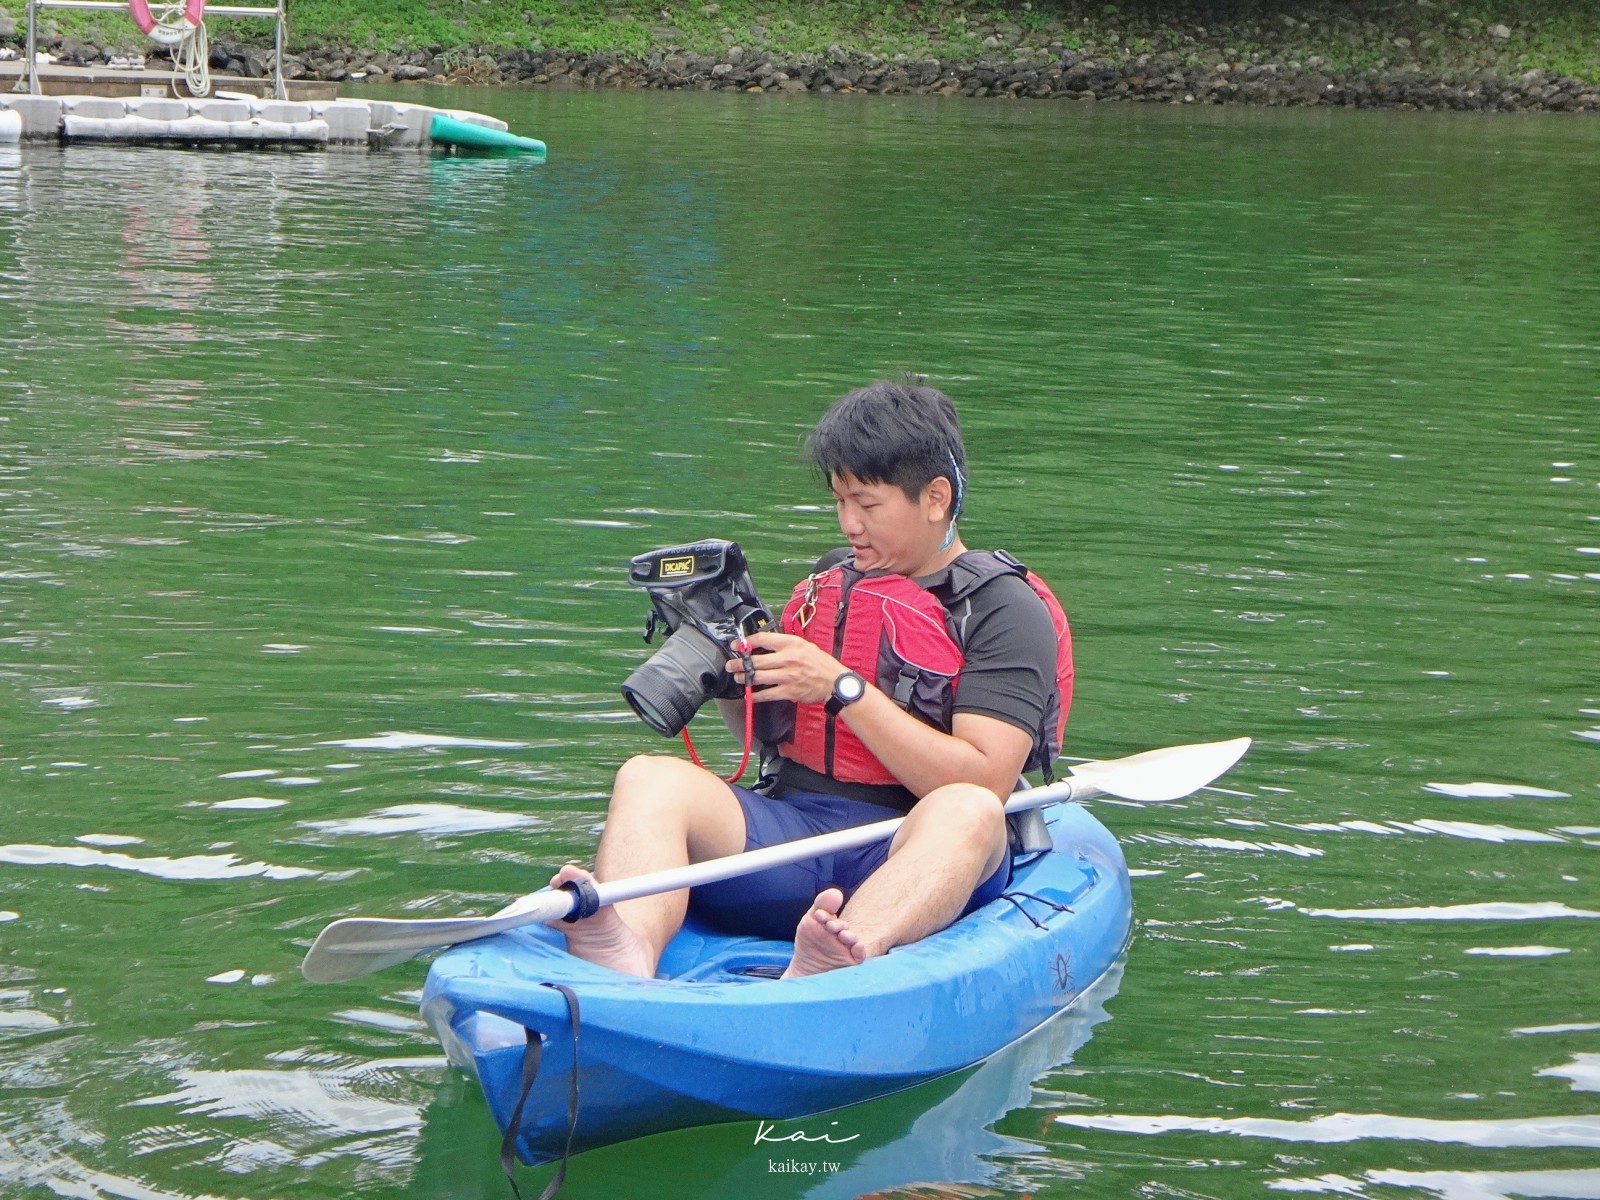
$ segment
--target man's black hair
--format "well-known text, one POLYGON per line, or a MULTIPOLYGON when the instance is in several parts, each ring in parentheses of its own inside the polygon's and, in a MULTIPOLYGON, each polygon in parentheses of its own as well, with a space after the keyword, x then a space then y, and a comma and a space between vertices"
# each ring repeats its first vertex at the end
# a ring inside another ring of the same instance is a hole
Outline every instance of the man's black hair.
POLYGON ((806 455, 827 481, 844 472, 870 484, 886 483, 900 488, 912 502, 918 500, 927 484, 940 475, 950 480, 957 502, 966 496, 966 456, 954 404, 939 390, 916 384, 881 381, 845 395, 828 409, 808 439, 806 455))

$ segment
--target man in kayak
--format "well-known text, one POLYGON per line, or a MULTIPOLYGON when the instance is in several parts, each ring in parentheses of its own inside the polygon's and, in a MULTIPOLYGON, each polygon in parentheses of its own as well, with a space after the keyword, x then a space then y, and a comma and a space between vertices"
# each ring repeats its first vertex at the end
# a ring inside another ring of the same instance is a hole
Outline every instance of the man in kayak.
MULTIPOLYGON (((823 417, 808 442, 808 457, 829 482, 848 549, 797 586, 779 627, 750 637, 758 702, 794 701, 796 723, 761 791, 732 786, 701 767, 675 758, 637 755, 618 771, 594 875, 612 881, 902 815, 906 820, 891 841, 693 889, 622 902, 561 928, 573 955, 647 978, 688 911, 726 931, 795 939, 787 978, 847 967, 929 935, 999 895, 1011 878, 1004 804, 1024 769, 1048 765, 1070 700, 1070 638, 1060 608, 1038 580, 1005 555, 966 551, 956 527, 966 492, 966 454, 950 399, 929 387, 880 383, 842 397, 823 417)), ((571 863, 551 881, 556 886, 589 874, 571 863)), ((744 662, 735 658, 727 669, 742 681, 744 662)))

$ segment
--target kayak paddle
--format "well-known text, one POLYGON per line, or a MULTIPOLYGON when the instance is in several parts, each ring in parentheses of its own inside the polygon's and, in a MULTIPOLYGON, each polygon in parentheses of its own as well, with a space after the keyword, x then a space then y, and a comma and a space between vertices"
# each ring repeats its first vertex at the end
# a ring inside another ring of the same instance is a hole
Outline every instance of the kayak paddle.
MULTIPOLYGON (((583 902, 574 891, 545 889, 523 896, 490 917, 407 919, 353 917, 334 921, 320 932, 301 966, 306 980, 318 983, 350 981, 411 959, 419 953, 485 937, 528 924, 553 922, 572 914, 583 902)), ((1184 798, 1232 768, 1252 742, 1247 736, 1232 740, 1155 749, 1116 760, 1082 762, 1071 767, 1071 776, 1047 786, 1017 792, 1008 799, 1006 812, 1018 813, 1055 803, 1084 801, 1100 794, 1138 802, 1161 802, 1184 798)), ((595 883, 590 901, 599 906, 716 882, 872 843, 892 836, 905 818, 895 818, 625 879, 595 883)))

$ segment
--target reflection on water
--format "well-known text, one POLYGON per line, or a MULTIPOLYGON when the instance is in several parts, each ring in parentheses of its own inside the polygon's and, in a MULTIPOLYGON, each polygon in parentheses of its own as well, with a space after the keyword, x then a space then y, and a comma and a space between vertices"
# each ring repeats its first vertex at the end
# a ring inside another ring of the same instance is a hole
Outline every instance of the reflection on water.
POLYGON ((1413 1190, 1414 1196, 1426 1194, 1444 1200, 1592 1200, 1600 1194, 1600 1169, 1512 1171, 1413 1171, 1401 1169, 1367 1170, 1361 1180, 1331 1174, 1314 1179, 1281 1179, 1270 1181, 1267 1186, 1276 1191, 1311 1194, 1324 1193, 1346 1196, 1367 1196, 1362 1187, 1372 1185, 1413 1190))
MULTIPOLYGON (((995 1129, 1010 1114, 1028 1110, 1021 1126, 1043 1128, 1047 1118, 1038 1111, 1052 1073, 1066 1067, 1105 1021, 1122 979, 1124 965, 1119 961, 1067 1010, 974 1069, 887 1098, 798 1121, 744 1123, 674 1132, 590 1152, 572 1160, 565 1193, 576 1197, 617 1195, 799 1197, 809 1200, 844 1200, 905 1189, 962 1195, 1020 1188, 1045 1155, 1043 1140, 995 1129), (693 1173, 669 1173, 683 1159, 696 1163, 693 1173)), ((424 1134, 424 1147, 444 1154, 457 1115, 444 1109, 441 1129, 424 1134)), ((555 1168, 525 1175, 542 1182, 555 1168)), ((425 1163, 419 1169, 430 1176, 439 1171, 425 1163)))
POLYGON ((520 749, 525 747, 527 743, 477 738, 465 738, 450 736, 393 732, 377 736, 329 741, 323 744, 339 746, 352 749, 386 749, 409 750, 447 748, 520 749))
POLYGON ((1549 799, 1570 799, 1569 793, 1524 786, 1474 782, 1465 784, 1431 783, 1425 784, 1425 790, 1443 795, 1464 798, 1497 799, 1510 799, 1518 797, 1549 799))
POLYGON ((346 834, 387 835, 406 833, 471 833, 526 828, 536 825, 535 819, 521 814, 487 812, 453 805, 418 804, 395 806, 378 810, 363 817, 303 823, 306 827, 337 835, 346 834))
POLYGON ((36 845, 0 845, 0 862, 20 866, 50 866, 101 867, 140 873, 167 880, 226 879, 259 876, 270 879, 290 879, 315 876, 320 873, 310 869, 274 865, 261 862, 242 862, 234 854, 192 855, 176 858, 161 856, 141 857, 80 847, 36 845))
POLYGON ((1518 921, 1569 918, 1600 918, 1600 912, 1573 908, 1561 902, 1485 902, 1443 906, 1423 906, 1406 908, 1338 909, 1305 909, 1306 915, 1332 917, 1355 920, 1398 921, 1518 921))
POLYGON ((1549 1068, 1536 1073, 1541 1076, 1565 1077, 1571 1080, 1573 1091, 1600 1091, 1600 1053, 1578 1053, 1568 1064, 1549 1068))
POLYGON ((1523 945, 1525 946, 1474 947, 1463 950, 1464 954, 1497 957, 1541 958, 1570 953, 1570 949, 1565 947, 1554 947, 1539 945, 1523 945))
MULTIPOLYGON (((355 1063, 329 1067, 220 1071, 185 1069, 174 1073, 178 1091, 135 1101, 135 1107, 168 1107, 183 1115, 209 1118, 225 1129, 242 1120, 246 1129, 272 1129, 271 1139, 247 1135, 229 1141, 215 1161, 230 1173, 245 1174, 264 1167, 314 1166, 342 1155, 353 1155, 378 1167, 393 1168, 412 1163, 422 1115, 417 1107, 387 1093, 400 1092, 396 1081, 409 1071, 435 1072, 444 1064, 441 1057, 355 1063)), ((138 1139, 143 1150, 169 1149, 189 1141, 170 1124, 147 1129, 138 1139)))
POLYGON ((1334 1143, 1372 1139, 1390 1141, 1419 1141, 1489 1147, 1545 1148, 1572 1147, 1600 1148, 1600 1117, 1554 1118, 1523 1118, 1503 1120, 1436 1120, 1377 1114, 1363 1115, 1342 1113, 1301 1122, 1262 1118, 1197 1118, 1172 1115, 1154 1116, 1057 1116, 1057 1123, 1074 1128, 1107 1130, 1122 1133, 1155 1134, 1177 1131, 1194 1131, 1295 1142, 1334 1143))

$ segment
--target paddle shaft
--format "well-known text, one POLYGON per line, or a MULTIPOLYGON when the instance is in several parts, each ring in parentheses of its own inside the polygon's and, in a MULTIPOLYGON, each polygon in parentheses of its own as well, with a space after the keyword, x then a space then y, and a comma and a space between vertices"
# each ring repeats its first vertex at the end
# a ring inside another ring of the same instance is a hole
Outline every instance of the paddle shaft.
MULTIPOLYGON (((528 924, 554 922, 574 912, 582 901, 571 891, 546 889, 524 896, 492 916, 418 919, 348 918, 333 922, 320 933, 302 964, 302 973, 311 982, 345 982, 407 960, 416 953, 489 936, 528 924)), ((1119 760, 1078 764, 1072 777, 1044 787, 1016 792, 1006 802, 1006 813, 1020 813, 1054 803, 1079 801, 1103 794, 1147 803, 1176 799, 1204 786, 1231 767, 1250 744, 1249 738, 1148 751, 1119 760)), ((594 885, 593 899, 600 906, 703 885, 892 838, 906 818, 900 817, 702 862, 594 885)))
MULTIPOLYGON (((581 902, 573 891, 545 889, 524 896, 491 916, 430 919, 348 918, 333 922, 321 932, 302 963, 302 973, 311 982, 343 982, 403 961, 419 952, 483 938, 531 924, 556 922, 574 912, 581 902)), ((725 857, 592 885, 598 906, 695 887, 865 845, 892 837, 906 819, 900 817, 796 840, 725 857)), ((1018 793, 1006 804, 1008 814, 1099 794, 1101 789, 1080 780, 1062 780, 1055 784, 1018 793)))
MULTIPOLYGON (((1073 776, 1039 788, 1025 788, 1010 795, 1005 805, 1006 814, 1016 814, 1055 803, 1080 801, 1103 795, 1149 802, 1172 800, 1187 795, 1221 775, 1241 757, 1250 744, 1249 737, 1144 752, 1119 760, 1086 762, 1072 767, 1073 776)), ((814 836, 689 865, 595 885, 600 906, 689 887, 694 887, 867 845, 893 835, 906 818, 900 817, 814 836)), ((531 909, 535 900, 545 905, 532 920, 555 920, 572 913, 578 898, 562 893, 539 892, 526 896, 487 919, 511 918, 531 909), (567 901, 564 905, 541 899, 551 896, 567 901)))
MULTIPOLYGON (((899 817, 795 840, 719 858, 595 885, 598 904, 602 907, 629 900, 708 884, 872 844, 892 837, 907 818, 899 817)), ((1009 815, 1055 803, 1086 799, 1102 793, 1099 788, 1080 780, 1066 779, 1045 787, 1017 792, 1004 805, 1009 815)), ((568 915, 578 906, 577 897, 569 893, 538 892, 525 897, 489 919, 519 915, 525 902, 551 896, 551 905, 526 910, 542 913, 533 920, 559 919, 568 915), (555 909, 554 897, 567 901, 552 918, 541 914, 555 909)))

